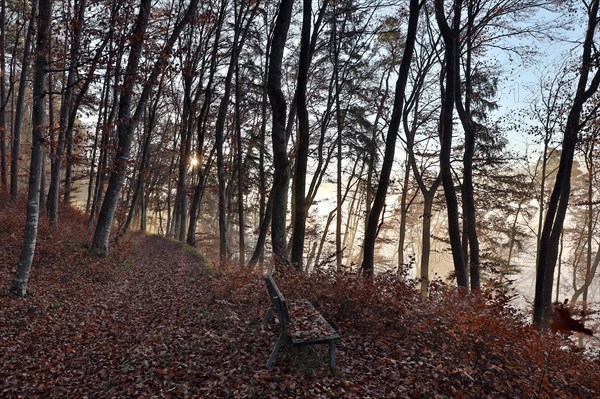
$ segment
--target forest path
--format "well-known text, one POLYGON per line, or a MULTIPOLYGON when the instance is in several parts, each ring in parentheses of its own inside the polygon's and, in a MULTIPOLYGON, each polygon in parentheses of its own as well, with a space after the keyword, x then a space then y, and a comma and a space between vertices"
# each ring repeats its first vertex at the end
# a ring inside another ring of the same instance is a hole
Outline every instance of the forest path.
MULTIPOLYGON (((228 370, 234 373, 243 353, 253 349, 243 349, 248 342, 239 341, 250 323, 258 341, 263 343, 262 353, 267 357, 269 340, 257 325, 261 315, 252 311, 242 311, 239 306, 220 297, 229 294, 231 290, 223 287, 214 273, 207 270, 201 258, 182 248, 182 244, 156 236, 134 234, 109 271, 106 263, 94 266, 81 276, 81 268, 91 268, 87 264, 72 265, 55 279, 49 276, 45 280, 49 284, 28 300, 12 298, 5 292, 2 299, 11 301, 15 308, 13 317, 0 322, 1 339, 19 344, 6 346, 10 351, 3 354, 0 375, 2 397, 21 395, 28 397, 71 397, 75 395, 95 397, 197 397, 210 396, 216 386, 223 392, 220 380, 225 378, 228 370)), ((244 357, 244 367, 260 371, 263 359, 259 356, 244 357)), ((99 261, 81 253, 77 258, 81 263, 99 261)), ((37 271, 43 275, 55 267, 37 271)))

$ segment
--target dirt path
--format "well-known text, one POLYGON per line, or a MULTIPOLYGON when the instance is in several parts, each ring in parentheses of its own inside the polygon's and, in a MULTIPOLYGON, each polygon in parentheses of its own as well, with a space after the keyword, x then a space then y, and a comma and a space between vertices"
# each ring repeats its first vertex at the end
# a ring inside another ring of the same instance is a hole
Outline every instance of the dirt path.
POLYGON ((213 291, 214 278, 203 272, 199 260, 181 249, 180 244, 157 237, 140 235, 132 238, 131 249, 111 271, 89 272, 82 280, 74 273, 64 273, 54 287, 47 287, 38 297, 27 300, 4 296, 3 301, 14 307, 14 317, 2 325, 2 338, 5 342, 0 375, 2 396, 51 397, 87 396, 91 397, 166 396, 189 397, 199 395, 205 381, 214 380, 207 359, 218 357, 223 358, 218 367, 222 367, 227 360, 231 329, 238 329, 240 316, 224 301, 219 302, 213 291))

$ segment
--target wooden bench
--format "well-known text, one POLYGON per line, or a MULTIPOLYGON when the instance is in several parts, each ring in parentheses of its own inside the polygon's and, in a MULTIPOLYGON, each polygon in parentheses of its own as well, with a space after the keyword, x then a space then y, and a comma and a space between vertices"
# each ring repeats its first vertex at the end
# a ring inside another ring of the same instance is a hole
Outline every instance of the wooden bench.
POLYGON ((271 275, 264 277, 271 302, 271 306, 267 311, 262 321, 261 325, 263 326, 267 323, 274 311, 279 321, 279 334, 273 350, 266 364, 267 369, 272 366, 279 351, 284 344, 290 344, 296 346, 303 346, 321 344, 328 344, 329 348, 329 353, 330 367, 335 369, 335 342, 341 338, 333 328, 315 308, 309 301, 291 302, 289 304, 290 310, 288 310, 288 303, 277 286, 271 275), (290 318, 290 313, 294 317, 290 318))

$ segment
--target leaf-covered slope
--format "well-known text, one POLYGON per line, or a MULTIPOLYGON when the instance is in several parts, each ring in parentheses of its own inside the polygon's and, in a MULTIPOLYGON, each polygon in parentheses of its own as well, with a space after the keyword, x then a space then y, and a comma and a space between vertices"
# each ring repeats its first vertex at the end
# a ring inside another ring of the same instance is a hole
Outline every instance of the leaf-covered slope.
POLYGON ((600 397, 599 364, 560 348, 561 342, 550 336, 541 336, 520 322, 518 316, 502 309, 500 300, 460 297, 440 289, 431 300, 423 300, 409 287, 384 277, 373 282, 352 276, 306 278, 298 275, 275 276, 287 298, 309 298, 342 335, 337 357, 338 370, 329 372, 326 348, 282 349, 272 370, 263 368, 277 335, 277 323, 273 318, 264 330, 259 323, 269 303, 261 275, 245 270, 207 271, 202 258, 184 249, 179 243, 154 236, 133 235, 113 250, 111 258, 101 259, 86 254, 84 223, 76 213, 61 219, 61 229, 53 233, 43 225, 30 286, 34 295, 19 299, 8 292, 20 239, 18 209, 7 206, 1 216, 0 333, 0 397, 13 398, 93 397, 260 398, 386 398, 425 397, 436 394, 459 398, 600 397))

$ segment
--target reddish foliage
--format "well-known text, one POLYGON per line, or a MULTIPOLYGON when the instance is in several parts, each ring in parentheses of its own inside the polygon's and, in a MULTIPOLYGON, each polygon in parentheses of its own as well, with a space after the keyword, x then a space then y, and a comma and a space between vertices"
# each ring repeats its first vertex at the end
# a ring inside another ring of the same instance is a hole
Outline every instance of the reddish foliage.
POLYGON ((349 398, 432 397, 436 394, 459 398, 568 397, 592 398, 600 396, 600 362, 586 359, 576 351, 561 349, 567 341, 534 331, 491 290, 478 296, 462 296, 450 290, 438 289, 429 300, 422 300, 411 287, 386 276, 370 281, 352 275, 304 277, 291 273, 275 277, 287 299, 309 299, 343 337, 338 344, 337 370, 329 372, 325 347, 283 348, 272 370, 264 367, 279 329, 273 317, 263 331, 259 323, 269 303, 263 280, 254 270, 207 270, 201 258, 183 249, 181 244, 157 237, 134 235, 105 259, 88 256, 83 245, 88 238, 82 217, 62 211, 59 231, 51 232, 43 221, 30 285, 33 295, 20 299, 7 292, 21 241, 22 211, 5 203, 0 218, 1 271, 0 278, 0 397, 36 397, 299 398, 349 398))
POLYGON ((588 335, 594 335, 591 329, 585 327, 581 321, 573 319, 569 308, 563 304, 559 303, 554 303, 552 311, 552 318, 550 327, 553 332, 560 332, 570 334, 573 332, 581 332, 588 335))

